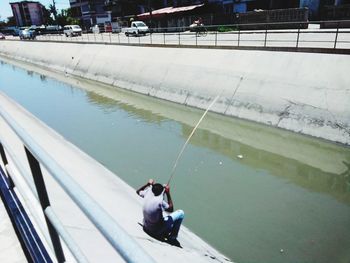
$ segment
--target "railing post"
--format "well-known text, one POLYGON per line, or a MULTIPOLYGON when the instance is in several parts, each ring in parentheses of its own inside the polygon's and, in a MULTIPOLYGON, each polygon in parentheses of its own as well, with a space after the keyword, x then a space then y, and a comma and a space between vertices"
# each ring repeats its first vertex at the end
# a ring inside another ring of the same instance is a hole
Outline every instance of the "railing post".
MULTIPOLYGON (((3 146, 0 141, 0 153, 2 160, 2 161, 5 167, 8 163, 8 162, 5 151, 4 150, 3 146)), ((9 182, 9 186, 11 189, 15 186, 13 181, 11 177, 7 171, 8 170, 4 169, 6 172, 9 182)))
POLYGON ((300 29, 301 25, 302 24, 299 24, 297 36, 296 47, 297 49, 299 45, 300 29))
POLYGON ((7 165, 8 163, 4 149, 2 144, 1 143, 0 141, 0 153, 2 160, 2 161, 5 167, 7 165))
POLYGON ((335 37, 334 47, 332 48, 336 49, 337 41, 339 30, 339 21, 337 24, 336 36, 335 37))
POLYGON ((50 236, 58 263, 65 262, 65 258, 60 241, 59 236, 50 221, 47 217, 45 213, 45 209, 50 206, 49 198, 46 189, 45 184, 39 163, 29 150, 25 147, 24 147, 32 174, 36 188, 39 199, 44 215, 47 225, 50 236))
POLYGON ((111 32, 109 32, 109 36, 110 44, 112 42, 111 39, 111 32))
POLYGON ((240 44, 240 29, 238 24, 238 36, 237 45, 239 48, 240 44))
POLYGON ((217 39, 218 33, 216 29, 215 34, 215 46, 217 46, 217 39))
POLYGON ((120 45, 120 33, 118 33, 118 42, 120 45))
POLYGON ((179 47, 181 42, 180 41, 180 31, 178 34, 178 43, 179 47))
POLYGON ((267 37, 267 30, 268 26, 266 23, 265 28, 265 36, 264 43, 264 47, 266 47, 267 37))
POLYGON ((165 39, 165 32, 163 32, 163 40, 164 46, 166 44, 165 39))
POLYGON ((152 44, 152 32, 150 32, 150 44, 152 44))

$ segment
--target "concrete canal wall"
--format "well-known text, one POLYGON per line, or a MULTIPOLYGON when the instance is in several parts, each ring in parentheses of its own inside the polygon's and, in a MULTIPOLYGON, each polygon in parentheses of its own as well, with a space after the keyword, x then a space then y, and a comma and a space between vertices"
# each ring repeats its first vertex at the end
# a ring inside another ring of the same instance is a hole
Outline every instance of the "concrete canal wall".
MULTIPOLYGON (((169 245, 151 238, 144 232, 139 224, 142 220, 142 199, 136 194, 134 189, 102 165, 72 144, 8 97, 0 92, 0 112, 6 112, 16 122, 41 149, 45 155, 55 163, 91 198, 123 229, 157 262, 169 262, 220 263, 232 261, 196 235, 185 226, 181 226, 179 237, 183 249, 169 245)), ((45 164, 41 163, 45 183, 49 196, 52 208, 66 230, 73 238, 89 262, 117 263, 125 262, 121 257, 101 235, 94 224, 90 221, 60 186, 46 168, 45 164)), ((23 142, 11 128, 5 120, 0 115, 0 141, 5 147, 9 164, 14 172, 13 177, 20 178, 16 182, 16 191, 20 194, 25 210, 32 213, 36 210, 38 221, 33 221, 37 231, 44 229, 46 224, 39 204, 29 188, 24 182, 31 181, 28 162, 23 146, 23 142), (25 172, 21 173, 16 167, 22 167, 25 172), (34 209, 29 210, 29 202, 34 209), (21 189, 17 182, 22 182, 21 189), (42 228, 37 227, 40 223, 42 228)), ((69 253, 64 245, 67 262, 76 262, 69 253)), ((9 246, 12 239, 0 235, 1 238, 6 238, 8 255, 10 255, 9 246)), ((19 251, 12 261, 1 260, 1 262, 13 262, 21 256, 19 251)), ((8 234, 9 231, 0 230, 0 234, 8 234)), ((1 220, 0 227, 5 226, 1 220)), ((5 259, 4 253, 0 258, 5 259)), ((0 158, 0 165, 4 166, 0 158)), ((15 262, 24 262, 19 260, 15 262)))
POLYGON ((350 76, 348 72, 350 65, 350 57, 346 55, 307 53, 256 51, 207 49, 168 48, 66 43, 0 41, 0 55, 13 59, 32 63, 50 69, 102 82, 144 94, 203 109, 207 108, 211 100, 221 93, 220 98, 211 110, 225 115, 238 117, 345 144, 350 144, 350 76))

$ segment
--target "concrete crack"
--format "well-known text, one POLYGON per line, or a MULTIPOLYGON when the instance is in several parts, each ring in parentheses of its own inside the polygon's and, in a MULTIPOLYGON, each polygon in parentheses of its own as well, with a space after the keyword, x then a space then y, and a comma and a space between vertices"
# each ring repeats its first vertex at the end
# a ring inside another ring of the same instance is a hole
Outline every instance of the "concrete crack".
MULTIPOLYGON (((342 130, 343 131, 350 136, 350 128, 347 127, 341 123, 329 109, 327 97, 327 93, 325 90, 325 101, 326 107, 324 108, 323 109, 309 104, 295 102, 286 99, 290 104, 302 107, 309 107, 315 109, 324 111, 328 113, 330 117, 328 121, 324 119, 320 119, 308 118, 309 121, 314 124, 318 124, 320 126, 324 125, 325 123, 329 126, 333 128, 342 130)), ((285 118, 286 110, 290 107, 288 107, 278 115, 282 117, 280 118, 277 125, 278 125, 283 118, 285 118)))
POLYGON ((279 118, 278 123, 277 122, 276 126, 280 126, 279 125, 282 120, 283 119, 289 117, 290 114, 289 109, 292 105, 287 105, 287 106, 283 111, 278 114, 279 118))
POLYGON ((333 125, 336 127, 342 130, 350 136, 350 128, 347 128, 337 122, 333 125))

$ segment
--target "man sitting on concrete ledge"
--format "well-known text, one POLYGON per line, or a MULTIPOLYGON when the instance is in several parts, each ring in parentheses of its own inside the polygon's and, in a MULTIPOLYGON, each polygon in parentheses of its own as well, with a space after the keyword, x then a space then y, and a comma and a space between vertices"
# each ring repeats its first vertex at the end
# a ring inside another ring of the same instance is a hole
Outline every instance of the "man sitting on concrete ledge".
POLYGON ((181 247, 179 242, 177 239, 178 234, 182 221, 184 217, 184 213, 181 209, 174 212, 173 203, 170 194, 170 189, 169 185, 164 186, 158 183, 155 183, 153 179, 150 179, 147 184, 143 186, 135 192, 139 195, 144 198, 143 213, 144 218, 143 223, 143 228, 146 233, 155 238, 161 241, 166 242, 172 245, 176 246, 181 247), (171 214, 163 216, 163 211, 170 212, 171 214), (167 203, 164 199, 164 192, 167 198, 167 203))

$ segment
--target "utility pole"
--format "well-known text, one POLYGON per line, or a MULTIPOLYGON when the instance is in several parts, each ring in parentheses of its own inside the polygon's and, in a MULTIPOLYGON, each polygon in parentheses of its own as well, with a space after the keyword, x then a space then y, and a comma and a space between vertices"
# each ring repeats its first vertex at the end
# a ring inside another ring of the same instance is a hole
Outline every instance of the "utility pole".
POLYGON ((150 26, 152 30, 152 0, 148 0, 148 6, 150 17, 150 26))
POLYGON ((57 12, 55 2, 55 0, 53 0, 53 13, 55 21, 57 21, 57 12))

